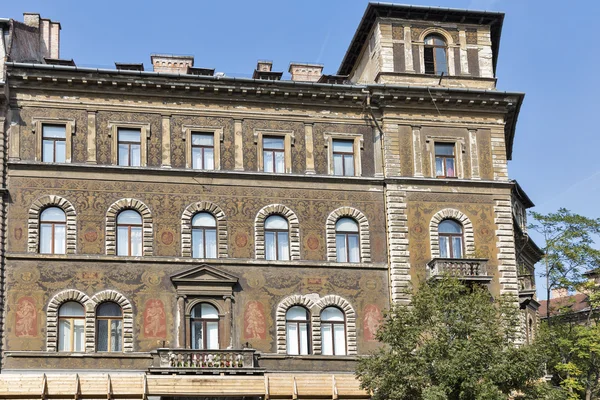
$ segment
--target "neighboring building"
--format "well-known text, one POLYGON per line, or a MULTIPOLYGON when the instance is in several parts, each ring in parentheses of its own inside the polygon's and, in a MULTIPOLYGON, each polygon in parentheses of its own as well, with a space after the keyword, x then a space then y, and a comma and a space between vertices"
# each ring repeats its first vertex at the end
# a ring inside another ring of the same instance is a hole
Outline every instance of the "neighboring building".
MULTIPOLYGON (((544 300, 540 301, 539 312, 540 319, 544 319, 560 317, 562 319, 579 323, 587 323, 591 311, 596 316, 598 312, 598 308, 592 309, 592 305, 590 302, 590 295, 586 291, 569 294, 568 290, 564 289, 555 289, 551 291, 550 301, 544 300)), ((587 277, 588 281, 596 286, 600 284, 600 271, 596 270, 590 270, 583 275, 587 277)))
MULTIPOLYGON (((497 91, 495 75, 503 13, 370 3, 336 75, 322 75, 323 65, 291 62, 289 82, 266 61, 260 61, 251 80, 214 75, 214 69, 195 67, 192 56, 152 55, 152 73, 139 64, 116 63, 115 71, 76 67, 73 61, 59 59, 57 35, 40 41, 53 51, 21 58, 8 45, 2 114, 7 153, 3 158, 5 215, 2 364, 0 396, 144 398, 166 399, 181 396, 248 398, 369 398, 352 375, 357 357, 378 348, 374 335, 383 313, 393 303, 407 303, 412 289, 425 279, 448 273, 488 286, 492 295, 511 294, 520 299, 525 323, 537 310, 532 267, 539 255, 534 244, 526 238, 524 209, 533 205, 507 172, 522 94, 497 91)), ((31 38, 46 38, 45 20, 25 15, 31 38)), ((18 43, 20 22, 3 20, 9 42, 18 43)))

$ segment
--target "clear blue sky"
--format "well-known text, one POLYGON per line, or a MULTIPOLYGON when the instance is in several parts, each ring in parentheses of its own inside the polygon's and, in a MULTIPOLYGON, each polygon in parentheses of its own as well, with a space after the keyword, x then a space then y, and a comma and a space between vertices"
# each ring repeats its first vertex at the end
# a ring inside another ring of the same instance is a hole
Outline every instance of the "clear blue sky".
MULTIPOLYGON (((0 9, 0 16, 22 20, 22 12, 30 11, 61 22, 61 57, 74 59, 77 65, 114 68, 114 62, 144 62, 148 68, 151 53, 189 54, 195 56, 195 66, 210 67, 234 76, 250 76, 259 58, 274 61, 274 70, 286 72, 290 61, 317 62, 325 64, 325 73, 335 73, 366 7, 367 0, 243 1, 123 1, 105 0, 98 2, 55 0, 6 0, 0 9)), ((563 207, 590 217, 600 217, 600 138, 598 126, 600 103, 591 97, 600 93, 600 59, 596 29, 600 12, 600 2, 592 0, 565 1, 553 0, 418 0, 413 4, 506 12, 497 73, 499 90, 526 92, 518 124, 513 157, 509 165, 510 176, 518 180, 535 203, 537 211, 544 213, 563 207)))

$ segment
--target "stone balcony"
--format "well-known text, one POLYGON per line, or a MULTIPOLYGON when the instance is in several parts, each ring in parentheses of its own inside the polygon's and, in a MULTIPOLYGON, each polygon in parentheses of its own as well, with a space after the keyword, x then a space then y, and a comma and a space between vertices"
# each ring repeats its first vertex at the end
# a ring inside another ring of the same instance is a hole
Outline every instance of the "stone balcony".
POLYGON ((492 276, 488 275, 487 268, 487 259, 480 259, 476 258, 468 259, 440 258, 433 258, 427 265, 427 273, 428 278, 440 278, 443 276, 451 276, 464 281, 470 281, 484 283, 488 283, 492 281, 492 276))
POLYGON ((258 355, 254 349, 233 350, 229 349, 217 350, 204 350, 160 348, 153 352, 153 364, 149 369, 149 373, 174 374, 216 374, 220 375, 231 374, 261 374, 265 370, 258 368, 258 355))

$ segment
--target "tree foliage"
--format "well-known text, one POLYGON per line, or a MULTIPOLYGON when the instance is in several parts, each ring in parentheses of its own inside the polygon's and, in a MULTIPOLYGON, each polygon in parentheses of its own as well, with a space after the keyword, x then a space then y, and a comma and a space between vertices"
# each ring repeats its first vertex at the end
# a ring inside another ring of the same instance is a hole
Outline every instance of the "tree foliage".
POLYGON ((538 390, 537 383, 543 375, 543 364, 539 353, 531 346, 514 346, 519 334, 519 311, 514 298, 501 298, 494 302, 486 289, 478 286, 470 287, 450 277, 437 281, 429 281, 423 284, 412 298, 411 306, 397 305, 388 313, 377 334, 377 339, 384 344, 380 350, 359 362, 356 372, 362 387, 372 392, 374 400, 412 400, 416 399, 433 400, 464 400, 477 399, 486 400, 507 399, 510 393, 520 392, 523 399, 538 390))

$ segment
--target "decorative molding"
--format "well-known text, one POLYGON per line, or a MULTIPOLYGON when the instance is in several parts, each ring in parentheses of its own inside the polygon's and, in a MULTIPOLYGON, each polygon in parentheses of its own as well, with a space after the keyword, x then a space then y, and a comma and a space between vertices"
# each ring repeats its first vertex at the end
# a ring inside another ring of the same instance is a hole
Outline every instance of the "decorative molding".
POLYGON ((46 208, 51 207, 58 207, 64 211, 66 218, 66 254, 75 254, 77 245, 77 236, 76 231, 77 227, 76 220, 76 212, 74 207, 71 202, 62 197, 54 195, 45 195, 35 200, 31 206, 28 213, 28 253, 39 253, 39 220, 41 212, 46 208))
POLYGON ((354 309, 348 301, 337 295, 328 295, 321 298, 316 304, 316 308, 320 314, 313 325, 313 346, 315 354, 321 354, 321 345, 322 341, 321 334, 321 329, 320 313, 326 308, 332 306, 339 308, 345 314, 347 355, 357 355, 356 313, 354 309))
POLYGON ((475 251, 474 232, 472 223, 468 217, 463 213, 455 209, 447 208, 436 213, 432 218, 430 222, 430 236, 431 258, 439 258, 440 256, 438 227, 439 223, 446 219, 451 219, 460 223, 463 228, 463 232, 465 248, 465 255, 467 256, 471 254, 475 251))
POLYGON ((365 215, 360 211, 351 207, 340 207, 328 215, 326 225, 327 260, 335 262, 337 259, 336 236, 335 224, 341 217, 349 217, 353 219, 358 223, 359 227, 360 253, 360 261, 366 263, 371 262, 370 238, 368 221, 365 215))
POLYGON ((221 144, 224 140, 224 127, 214 127, 191 125, 182 125, 182 138, 186 144, 186 168, 192 168, 192 133, 203 133, 212 134, 214 138, 213 143, 213 150, 214 170, 220 170, 221 168, 220 162, 221 150, 221 144))
MULTIPOLYGON (((319 311, 316 307, 316 304, 306 296, 302 295, 293 295, 285 298, 278 304, 276 311, 276 338, 277 354, 287 354, 286 337, 286 314, 289 308, 296 306, 303 306, 309 311, 309 315, 311 327, 311 336, 314 336, 314 326, 317 321, 318 323, 319 315, 319 311)), ((314 340, 311 340, 311 344, 314 348, 314 340)))
POLYGON ((192 257, 192 229, 191 222, 194 215, 200 212, 207 212, 213 215, 216 219, 217 231, 217 258, 228 258, 227 229, 227 221, 224 213, 222 209, 213 203, 206 201, 201 201, 189 205, 183 212, 181 220, 182 250, 182 257, 192 257))
POLYGON ((362 176, 361 150, 364 150, 364 138, 362 134, 352 133, 346 133, 326 132, 323 134, 324 140, 324 146, 328 149, 327 153, 328 161, 328 174, 332 175, 334 174, 333 153, 333 140, 353 140, 354 164, 354 176, 362 176))
POLYGON ((274 204, 263 207, 258 213, 255 220, 255 258, 260 259, 265 259, 265 244, 264 223, 267 217, 271 215, 281 215, 287 219, 289 226, 290 260, 300 260, 300 227, 298 217, 291 209, 284 205, 278 204, 274 204))
POLYGON ((116 255, 116 219, 119 212, 129 209, 139 212, 142 218, 142 237, 143 243, 142 256, 153 256, 153 229, 152 216, 148 207, 142 202, 138 200, 130 198, 124 198, 113 203, 109 208, 106 215, 106 231, 105 235, 106 247, 106 255, 116 255))
POLYGON ((46 333, 47 337, 46 346, 47 351, 55 353, 58 349, 58 312, 63 303, 70 301, 74 301, 80 303, 84 307, 85 313, 84 321, 85 337, 85 351, 94 351, 94 346, 93 337, 88 337, 91 330, 94 330, 95 320, 95 310, 96 304, 84 293, 75 289, 68 289, 60 292, 52 297, 48 304, 46 314, 46 333), (91 339, 91 348, 90 346, 91 339))
MULTIPOLYGON (((116 303, 121 307, 123 315, 123 352, 132 352, 134 348, 133 343, 134 338, 133 325, 133 310, 130 301, 124 296, 118 292, 113 290, 104 290, 94 295, 91 300, 95 305, 95 307, 105 302, 112 302, 116 303)), ((86 332, 86 348, 89 344, 88 341, 88 337, 92 338, 93 347, 95 350, 95 337, 96 331, 95 326, 90 332, 86 332)))
POLYGON ((284 141, 284 163, 285 173, 292 173, 292 161, 291 148, 295 143, 295 134, 293 130, 280 130, 258 129, 254 129, 253 135, 254 137, 254 142, 257 146, 257 167, 260 172, 264 171, 263 148, 263 136, 283 137, 284 141))
POLYGON ((75 119, 49 118, 42 118, 34 117, 32 119, 33 133, 37 135, 36 142, 36 148, 35 159, 38 161, 43 161, 43 125, 65 125, 65 162, 68 163, 72 162, 72 137, 76 132, 76 123, 75 119))
POLYGON ((110 121, 108 124, 109 135, 112 139, 112 163, 115 165, 119 165, 118 160, 118 129, 140 129, 140 166, 147 166, 147 141, 150 137, 150 123, 143 123, 121 122, 110 121))

